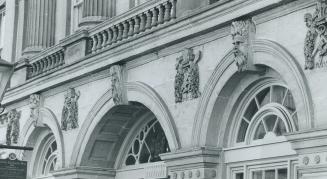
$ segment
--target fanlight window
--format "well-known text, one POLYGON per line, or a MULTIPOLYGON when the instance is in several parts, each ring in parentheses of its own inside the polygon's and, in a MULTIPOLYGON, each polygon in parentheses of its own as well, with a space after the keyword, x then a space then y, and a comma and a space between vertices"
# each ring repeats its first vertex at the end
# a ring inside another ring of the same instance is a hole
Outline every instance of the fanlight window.
POLYGON ((279 85, 272 85, 262 89, 251 98, 250 99, 241 117, 241 120, 236 141, 237 143, 244 142, 249 134, 250 133, 249 129, 252 125, 256 127, 252 128, 254 131, 254 135, 250 136, 251 140, 255 140, 262 139, 268 136, 281 136, 287 132, 289 132, 287 121, 290 120, 293 122, 295 127, 297 126, 297 113, 294 102, 293 97, 290 91, 286 87, 279 85), (275 114, 272 112, 268 113, 265 115, 260 115, 260 113, 264 113, 267 108, 278 108, 278 110, 282 110, 283 116, 275 114), (284 119, 286 115, 290 119, 284 119), (259 120, 254 120, 254 118, 258 118, 259 115, 259 120))
POLYGON ((57 144, 55 140, 53 140, 48 147, 48 149, 44 151, 46 152, 43 156, 42 174, 43 175, 48 175, 48 174, 56 169, 57 157, 57 144))
POLYGON ((130 147, 129 151, 125 160, 125 165, 134 165, 154 162, 161 161, 159 154, 165 153, 170 151, 169 145, 163 130, 159 122, 155 119, 153 120, 152 120, 144 127, 142 129, 139 133, 135 138, 131 147, 130 147))

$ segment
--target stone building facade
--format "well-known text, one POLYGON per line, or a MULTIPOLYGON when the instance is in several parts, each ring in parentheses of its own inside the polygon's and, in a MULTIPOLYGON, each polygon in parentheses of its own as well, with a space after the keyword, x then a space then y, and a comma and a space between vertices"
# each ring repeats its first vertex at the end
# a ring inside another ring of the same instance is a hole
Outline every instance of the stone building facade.
POLYGON ((34 147, 33 151, 0 150, 0 158, 6 158, 9 153, 15 152, 19 159, 28 161, 27 179, 53 178, 58 179, 157 179, 161 178, 186 179, 327 179, 327 86, 324 82, 327 78, 327 2, 322 0, 127 0, 0 0, 0 39, 1 57, 15 64, 15 71, 2 103, 6 108, 0 119, 0 144, 34 147))

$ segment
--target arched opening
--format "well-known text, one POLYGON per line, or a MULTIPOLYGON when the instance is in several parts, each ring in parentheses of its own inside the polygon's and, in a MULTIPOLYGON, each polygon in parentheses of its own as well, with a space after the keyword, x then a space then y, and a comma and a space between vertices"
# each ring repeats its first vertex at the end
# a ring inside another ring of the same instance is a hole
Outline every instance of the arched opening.
POLYGON ((129 105, 121 105, 112 107, 101 119, 94 128, 88 140, 83 153, 81 157, 80 166, 85 168, 104 168, 117 170, 115 176, 110 176, 120 179, 130 178, 131 175, 137 178, 144 178, 148 173, 149 166, 160 166, 164 172, 163 162, 161 161, 160 154, 168 152, 171 150, 165 133, 159 121, 152 111, 142 104, 137 102, 130 102, 129 105))

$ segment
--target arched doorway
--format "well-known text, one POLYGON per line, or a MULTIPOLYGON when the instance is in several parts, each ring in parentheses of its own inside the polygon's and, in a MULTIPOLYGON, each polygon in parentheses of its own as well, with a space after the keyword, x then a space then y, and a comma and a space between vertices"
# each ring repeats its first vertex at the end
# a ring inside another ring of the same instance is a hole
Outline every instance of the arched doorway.
POLYGON ((129 105, 120 105, 112 107, 101 119, 94 128, 88 140, 81 157, 80 167, 89 168, 101 168, 105 170, 114 170, 116 173, 107 177, 112 178, 123 179, 132 177, 137 178, 146 178, 150 176, 156 176, 159 178, 163 178, 167 177, 167 172, 164 164, 160 158, 160 154, 163 153, 170 152, 171 149, 167 138, 163 128, 159 121, 152 111, 142 104, 137 102, 130 102, 129 105))

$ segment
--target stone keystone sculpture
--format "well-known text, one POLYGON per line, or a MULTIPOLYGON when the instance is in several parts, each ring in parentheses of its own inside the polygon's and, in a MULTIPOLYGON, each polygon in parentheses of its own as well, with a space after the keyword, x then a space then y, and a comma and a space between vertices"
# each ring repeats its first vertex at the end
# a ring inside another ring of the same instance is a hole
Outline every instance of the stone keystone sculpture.
POLYGON ((254 38, 255 32, 255 26, 252 20, 246 20, 244 21, 236 21, 232 22, 231 31, 231 33, 233 41, 234 48, 233 49, 234 60, 238 68, 238 71, 241 72, 248 70, 252 70, 254 67, 252 62, 253 58, 252 46, 252 42, 254 38))

